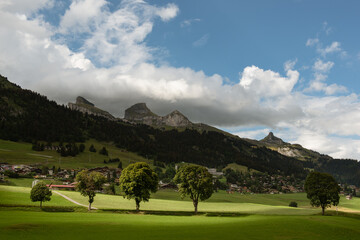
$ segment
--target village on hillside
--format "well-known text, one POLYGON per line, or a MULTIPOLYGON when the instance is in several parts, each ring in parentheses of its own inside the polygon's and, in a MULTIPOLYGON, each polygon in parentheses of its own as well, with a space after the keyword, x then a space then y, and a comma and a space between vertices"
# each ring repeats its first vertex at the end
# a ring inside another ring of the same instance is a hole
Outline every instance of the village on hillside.
MULTIPOLYGON (((232 194, 256 194, 260 193, 269 194, 280 194, 304 192, 304 181, 301 181, 292 176, 271 175, 255 173, 248 173, 240 174, 241 178, 233 181, 229 175, 230 170, 226 170, 225 173, 214 168, 208 168, 208 172, 212 174, 215 190, 226 190, 227 193, 232 194)), ((47 185, 52 189, 75 190, 76 185, 74 181, 76 174, 82 170, 76 169, 63 169, 54 167, 50 168, 44 166, 19 164, 15 165, 4 163, 0 163, 0 182, 5 182, 12 178, 30 178, 36 180, 48 180, 53 183, 47 185)), ((110 168, 106 166, 102 167, 90 168, 89 171, 99 172, 106 178, 108 182, 105 186, 107 186, 112 183, 114 184, 118 184, 122 169, 120 168, 110 168)), ((342 188, 340 194, 344 195, 348 200, 360 193, 360 188, 354 185, 340 184, 338 185, 342 188)), ((177 188, 175 184, 165 178, 165 181, 160 179, 159 188, 162 189, 171 188, 176 190, 177 188)))

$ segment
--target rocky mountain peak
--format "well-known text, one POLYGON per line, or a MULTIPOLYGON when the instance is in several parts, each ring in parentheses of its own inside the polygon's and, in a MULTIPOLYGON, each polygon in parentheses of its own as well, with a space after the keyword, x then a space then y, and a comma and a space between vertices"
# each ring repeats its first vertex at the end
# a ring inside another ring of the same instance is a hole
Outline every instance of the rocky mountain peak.
POLYGON ((187 117, 183 115, 180 111, 176 110, 165 116, 159 116, 155 114, 147 107, 145 103, 138 103, 125 110, 125 114, 124 118, 129 121, 133 121, 142 123, 147 125, 160 127, 161 126, 184 127, 189 127, 194 125, 187 117))
POLYGON ((108 112, 98 108, 92 103, 85 99, 84 97, 78 96, 75 103, 68 103, 68 105, 70 109, 80 111, 80 112, 98 116, 101 116, 111 120, 115 120, 115 117, 113 116, 109 113, 108 112))
POLYGON ((124 118, 128 120, 141 120, 145 117, 156 117, 157 115, 151 112, 151 111, 146 105, 146 103, 138 103, 125 110, 125 114, 124 118))
POLYGON ((192 124, 192 122, 188 120, 189 119, 180 112, 181 111, 176 110, 163 117, 163 121, 165 125, 179 127, 184 127, 188 126, 192 124))
POLYGON ((277 137, 271 132, 263 139, 259 141, 262 142, 270 144, 274 144, 281 145, 286 143, 282 140, 283 139, 277 137))
POLYGON ((84 98, 85 97, 78 96, 76 99, 76 104, 80 104, 79 105, 83 104, 92 106, 96 106, 95 105, 84 98))

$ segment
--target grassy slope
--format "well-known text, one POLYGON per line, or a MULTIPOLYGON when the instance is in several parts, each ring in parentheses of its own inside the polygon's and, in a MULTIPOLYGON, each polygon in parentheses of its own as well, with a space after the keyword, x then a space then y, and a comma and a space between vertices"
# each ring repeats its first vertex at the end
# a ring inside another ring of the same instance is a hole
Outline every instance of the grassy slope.
MULTIPOLYGON (((292 208, 285 206, 280 206, 263 204, 240 202, 206 202, 208 201, 199 203, 199 211, 206 212, 235 212, 259 214, 272 214, 295 215, 302 215, 315 214, 319 212, 319 209, 297 208, 292 208)), ((150 202, 141 203, 141 209, 144 210, 173 211, 193 211, 194 209, 191 201, 166 200, 164 199, 150 199, 150 202)), ((98 193, 92 206, 103 209, 135 209, 135 201, 122 198, 124 197, 99 194, 98 193)), ((62 191, 63 194, 82 204, 87 204, 87 199, 76 192, 68 192, 62 191)))
POLYGON ((89 168, 99 166, 117 167, 118 163, 104 164, 103 161, 112 158, 120 158, 125 168, 130 163, 140 161, 151 162, 146 159, 134 153, 129 152, 120 149, 111 144, 98 142, 94 140, 89 140, 85 143, 86 147, 85 151, 75 157, 62 157, 55 151, 43 151, 39 152, 31 150, 32 145, 28 143, 22 143, 0 140, 0 162, 6 162, 12 164, 37 164, 46 165, 50 167, 54 166, 64 168, 89 168), (109 153, 109 156, 100 155, 99 153, 94 153, 87 151, 92 143, 98 151, 104 146, 105 146, 109 153))
MULTIPOLYGON (((245 166, 234 163, 230 163, 232 164, 228 164, 225 168, 225 169, 229 168, 235 171, 239 171, 240 172, 245 173, 249 172, 247 167, 245 166)), ((251 168, 250 173, 259 173, 259 171, 252 169, 251 168)))
MULTIPOLYGON (((300 215, 315 214, 319 212, 319 209, 299 208, 291 208, 287 207, 287 203, 277 205, 273 204, 261 203, 257 200, 253 201, 241 201, 241 197, 237 199, 232 199, 232 202, 216 202, 207 201, 199 204, 199 211, 208 212, 235 212, 261 214, 273 214, 296 215, 300 215)), ((175 200, 179 195, 175 192, 171 194, 167 193, 168 196, 172 196, 174 200, 153 198, 149 202, 141 203, 141 209, 144 210, 171 211, 186 211, 193 212, 193 207, 192 202, 187 199, 185 200, 175 200)), ((32 203, 29 198, 30 188, 9 186, 0 186, 0 204, 38 205, 38 203, 32 203)), ((135 205, 134 200, 127 200, 120 196, 116 196, 101 194, 98 193, 92 206, 104 209, 134 209, 135 205)), ((45 204, 48 206, 73 206, 73 204, 61 198, 54 193, 51 201, 45 204)), ((61 193, 80 203, 87 205, 88 203, 86 198, 82 196, 77 192, 67 191, 61 191, 61 193)), ((223 196, 215 194, 214 197, 217 197, 219 201, 223 196)))
MULTIPOLYGON (((32 202, 30 199, 30 194, 31 188, 25 187, 2 186, 1 186, 0 187, 0 206, 1 204, 10 205, 22 205, 39 206, 39 202, 32 202)), ((53 193, 52 198, 51 196, 51 201, 43 203, 43 206, 78 206, 58 195, 53 193)))
POLYGON ((0 232, 3 239, 50 239, 90 239, 188 239, 217 239, 332 239, 358 239, 360 233, 359 224, 360 219, 336 216, 329 217, 315 216, 267 216, 255 215, 238 217, 172 216, 139 215, 123 214, 97 213, 56 213, 12 211, 0 211, 0 232))
MULTIPOLYGON (((200 211, 224 211, 248 213, 262 215, 245 215, 237 217, 176 216, 142 215, 107 213, 102 212, 84 213, 79 212, 65 213, 59 212, 53 213, 37 211, 33 209, 22 210, 11 208, 0 207, 0 235, 2 239, 48 239, 50 235, 52 239, 90 239, 104 238, 111 239, 221 239, 357 239, 360 233, 359 224, 359 216, 348 217, 340 216, 324 216, 315 215, 319 210, 285 207, 290 199, 295 199, 300 203, 304 198, 305 194, 263 195, 228 195, 223 192, 213 194, 212 201, 202 203, 198 206, 200 211), (263 204, 256 204, 252 202, 258 202, 263 204)), ((38 205, 38 203, 32 203, 29 199, 29 187, 0 186, 0 204, 38 205)), ((187 200, 179 201, 166 199, 151 199, 150 202, 141 205, 141 209, 169 211, 193 211, 192 203, 187 200)), ((134 209, 134 200, 130 201, 117 196, 98 194, 95 199, 94 205, 103 208, 134 209)), ((54 194, 51 201, 44 204, 46 206, 73 206, 75 205, 54 194)), ((76 192, 61 191, 62 193, 86 205, 86 199, 76 192)), ((157 196, 175 199, 177 194, 171 190, 159 191, 157 196)), ((341 202, 356 209, 359 205, 360 199, 347 200, 341 199, 341 202)))
MULTIPOLYGON (((228 194, 224 191, 214 193, 212 197, 206 201, 199 204, 199 211, 210 211, 217 212, 224 211, 228 212, 237 211, 249 213, 280 214, 313 214, 319 212, 319 209, 311 208, 309 201, 304 193, 275 195, 265 194, 244 195, 238 194, 228 194), (291 201, 297 201, 299 208, 297 209, 287 207, 291 201)), ((178 193, 173 190, 161 190, 152 195, 150 202, 145 203, 141 203, 141 208, 145 210, 176 211, 192 211, 193 207, 190 198, 181 199, 178 193)), ((24 181, 29 179, 17 179, 13 183, 19 186, 28 186, 26 187, 0 186, 0 203, 25 205, 32 204, 29 199, 31 181, 24 181), (18 201, 15 197, 19 195, 18 201)), ((93 206, 106 209, 134 209, 134 201, 125 199, 120 196, 116 196, 101 194, 97 194, 93 206)), ((360 211, 360 198, 355 198, 351 200, 347 200, 342 196, 340 201, 339 210, 360 211)), ((83 204, 87 205, 87 199, 77 192, 65 191, 60 192, 83 204)), ((46 204, 52 205, 52 201, 46 204)), ((54 195, 58 200, 58 195, 54 195)), ((335 210, 333 207, 331 210, 335 210)))

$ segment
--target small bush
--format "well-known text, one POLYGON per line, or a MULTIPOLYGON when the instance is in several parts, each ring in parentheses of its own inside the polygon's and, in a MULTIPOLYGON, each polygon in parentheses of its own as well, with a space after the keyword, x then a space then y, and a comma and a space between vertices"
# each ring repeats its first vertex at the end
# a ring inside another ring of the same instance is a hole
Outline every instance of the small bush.
POLYGON ((89 148, 89 151, 92 152, 96 152, 96 150, 94 146, 92 144, 89 148))
POLYGON ((297 202, 293 201, 291 203, 290 201, 289 207, 298 207, 298 206, 297 202))
POLYGON ((99 151, 99 155, 100 154, 107 156, 108 156, 108 152, 106 148, 104 147, 99 151))

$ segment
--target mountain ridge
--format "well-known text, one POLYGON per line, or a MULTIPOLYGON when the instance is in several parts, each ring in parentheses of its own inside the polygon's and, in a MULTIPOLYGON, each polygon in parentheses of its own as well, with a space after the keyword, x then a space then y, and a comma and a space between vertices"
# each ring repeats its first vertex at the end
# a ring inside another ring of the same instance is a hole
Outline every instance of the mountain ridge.
MULTIPOLYGON (((113 121, 100 116, 84 114, 61 105, 49 100, 44 96, 30 90, 21 89, 0 75, 0 139, 15 141, 31 142, 35 141, 54 142, 82 142, 90 138, 105 142, 111 142, 119 148, 134 152, 151 160, 168 164, 183 162, 198 164, 209 167, 223 167, 231 163, 236 163, 263 172, 278 174, 289 176, 293 175, 304 178, 309 169, 319 171, 327 172, 334 175, 338 181, 350 184, 360 185, 360 163, 355 160, 349 160, 334 159, 328 156, 303 148, 299 145, 293 144, 268 145, 264 142, 248 139, 242 139, 238 137, 215 131, 200 131, 190 128, 165 130, 142 124, 134 124, 121 121, 113 121), (285 146, 307 153, 297 157, 290 157, 279 153, 277 148, 285 146)), ((180 115, 175 110, 172 115, 180 115)), ((205 127, 200 123, 199 127, 205 127)))
POLYGON ((159 116, 151 111, 147 106, 146 103, 137 103, 126 109, 124 119, 128 121, 131 121, 157 127, 169 126, 174 127, 192 127, 196 126, 188 118, 179 111, 175 110, 168 114, 164 116, 159 116))
POLYGON ((90 114, 97 116, 105 117, 106 118, 110 120, 115 120, 115 117, 110 114, 110 113, 99 108, 95 107, 95 105, 83 97, 79 96, 78 96, 75 103, 68 103, 68 106, 70 109, 79 111, 83 113, 90 114))

